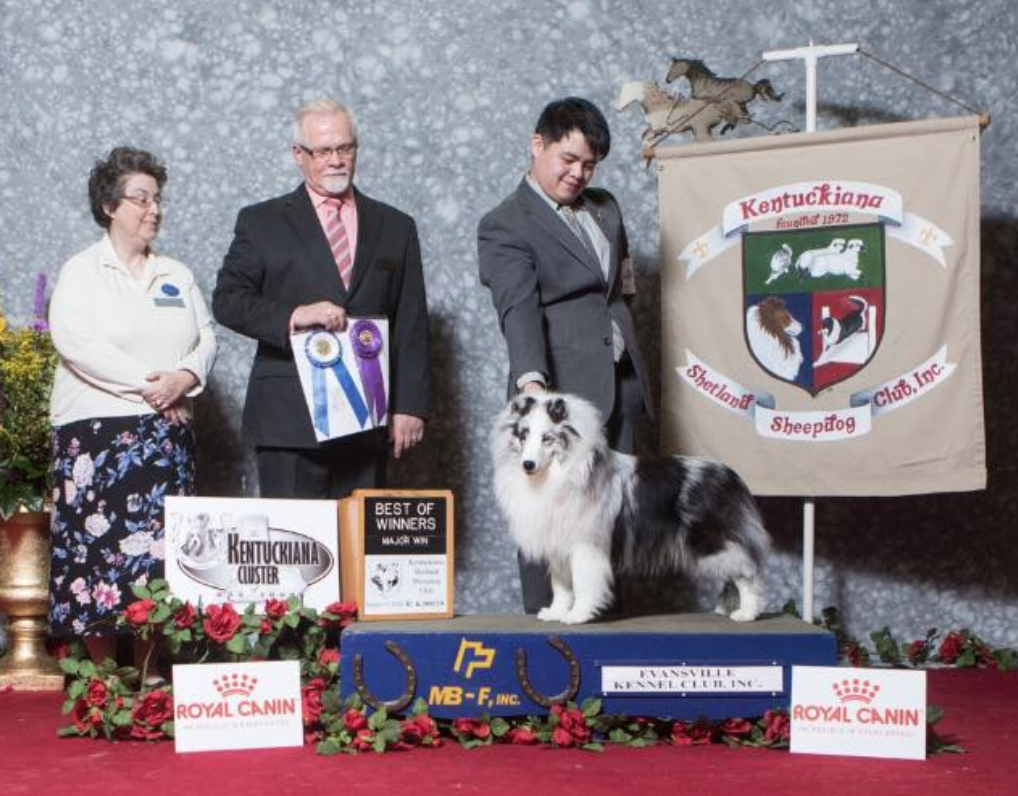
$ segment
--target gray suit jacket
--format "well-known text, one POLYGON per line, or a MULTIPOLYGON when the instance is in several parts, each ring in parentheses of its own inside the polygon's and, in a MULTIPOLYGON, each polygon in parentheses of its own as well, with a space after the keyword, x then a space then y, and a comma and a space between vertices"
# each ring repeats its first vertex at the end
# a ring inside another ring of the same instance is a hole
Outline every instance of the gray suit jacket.
POLYGON ((638 347, 632 317, 621 293, 621 261, 628 256, 627 238, 619 208, 612 194, 598 188, 584 191, 583 199, 611 245, 610 268, 607 281, 596 258, 524 179, 513 194, 481 219, 478 230, 479 271, 482 283, 490 289, 501 329, 508 345, 511 391, 520 375, 536 370, 548 375, 551 388, 580 395, 593 402, 608 420, 615 398, 615 369, 612 340, 612 318, 617 323, 639 379, 647 412, 652 415, 651 392, 646 368, 638 347))

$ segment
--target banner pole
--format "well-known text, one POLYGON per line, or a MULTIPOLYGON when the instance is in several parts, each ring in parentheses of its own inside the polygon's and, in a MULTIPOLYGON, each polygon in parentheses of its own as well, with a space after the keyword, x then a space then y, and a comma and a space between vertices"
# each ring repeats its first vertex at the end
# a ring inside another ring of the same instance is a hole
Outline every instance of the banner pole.
MULTIPOLYGON (((818 60, 823 57, 858 53, 858 43, 814 46, 812 39, 808 46, 789 50, 768 51, 761 54, 765 61, 803 60, 806 70, 806 132, 811 133, 816 132, 817 102, 816 68, 818 60)), ((803 499, 803 548, 802 577, 803 583, 802 616, 805 621, 812 623, 814 616, 815 525, 815 498, 809 497, 803 499)))

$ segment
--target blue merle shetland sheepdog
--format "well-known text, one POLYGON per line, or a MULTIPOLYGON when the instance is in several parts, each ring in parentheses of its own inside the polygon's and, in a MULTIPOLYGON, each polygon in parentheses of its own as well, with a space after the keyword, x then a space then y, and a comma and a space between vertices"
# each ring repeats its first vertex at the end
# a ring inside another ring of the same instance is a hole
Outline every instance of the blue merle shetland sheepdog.
POLYGON ((572 395, 548 393, 537 396, 517 396, 497 418, 491 437, 497 498, 509 521, 510 533, 526 558, 548 564, 553 590, 553 602, 538 613, 538 619, 575 624, 589 622, 612 603, 614 572, 653 575, 679 571, 694 576, 710 576, 724 582, 716 610, 736 621, 753 621, 764 608, 765 583, 761 568, 771 542, 750 491, 734 471, 716 462, 680 456, 645 460, 611 451, 604 438, 602 416, 591 403, 572 395))

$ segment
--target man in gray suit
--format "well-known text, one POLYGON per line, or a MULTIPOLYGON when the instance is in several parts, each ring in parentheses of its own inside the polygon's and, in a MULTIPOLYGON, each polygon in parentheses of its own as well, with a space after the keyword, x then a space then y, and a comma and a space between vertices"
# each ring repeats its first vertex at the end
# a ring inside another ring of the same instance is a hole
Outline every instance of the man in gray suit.
MULTIPOLYGON (((647 372, 638 348, 632 317, 625 301, 636 292, 625 229, 617 202, 607 190, 586 187, 611 147, 607 122, 597 107, 585 99, 572 97, 549 103, 540 115, 532 141, 532 165, 513 194, 482 218, 478 230, 480 281, 489 288, 509 353, 509 391, 538 392, 549 388, 579 395, 596 404, 605 419, 609 445, 620 452, 635 453, 637 420, 644 411, 653 412, 647 372)), ((524 609, 533 613, 550 602, 550 587, 545 569, 520 559, 524 609)))

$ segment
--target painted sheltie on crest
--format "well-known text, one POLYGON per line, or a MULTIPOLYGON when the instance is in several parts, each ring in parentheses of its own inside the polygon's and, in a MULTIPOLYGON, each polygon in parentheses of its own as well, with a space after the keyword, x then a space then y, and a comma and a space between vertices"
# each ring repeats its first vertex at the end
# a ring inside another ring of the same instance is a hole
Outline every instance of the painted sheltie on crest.
POLYGON ((526 558, 548 564, 553 592, 552 603, 538 612, 538 619, 575 624, 591 621, 612 603, 615 572, 651 575, 678 572, 721 579, 724 583, 716 610, 736 621, 753 621, 764 608, 765 588, 762 565, 771 543, 751 493, 736 473, 720 463, 680 456, 644 460, 610 450, 604 437, 602 417, 593 404, 573 395, 547 393, 534 396, 518 395, 498 417, 491 434, 496 496, 509 521, 510 533, 526 558))

